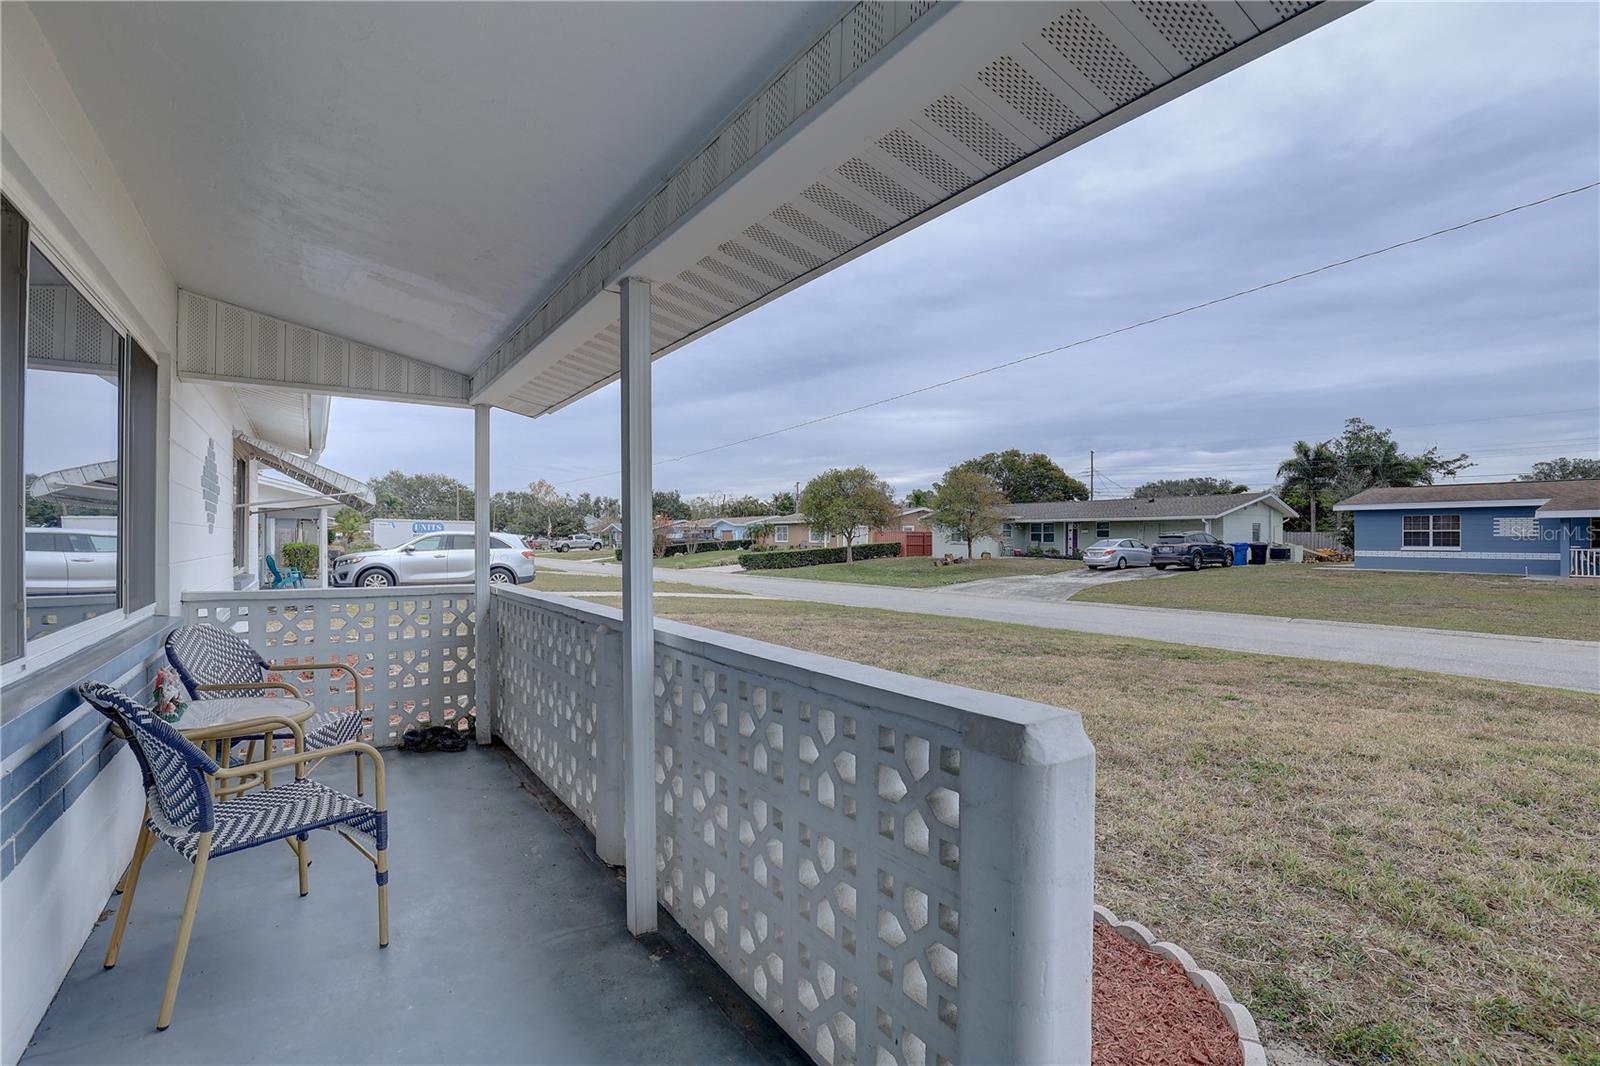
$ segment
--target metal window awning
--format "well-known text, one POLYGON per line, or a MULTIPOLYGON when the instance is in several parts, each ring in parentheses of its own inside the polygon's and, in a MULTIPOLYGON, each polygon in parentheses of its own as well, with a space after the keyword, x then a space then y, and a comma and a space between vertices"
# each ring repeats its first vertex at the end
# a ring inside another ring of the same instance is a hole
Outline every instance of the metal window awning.
POLYGON ((361 511, 369 510, 376 504, 375 495, 366 483, 318 464, 266 442, 239 433, 236 437, 236 451, 247 459, 253 459, 288 476, 339 503, 361 511))
POLYGON ((58 502, 72 502, 115 505, 118 500, 119 484, 118 463, 115 459, 54 471, 37 476, 29 485, 28 494, 32 499, 58 502))

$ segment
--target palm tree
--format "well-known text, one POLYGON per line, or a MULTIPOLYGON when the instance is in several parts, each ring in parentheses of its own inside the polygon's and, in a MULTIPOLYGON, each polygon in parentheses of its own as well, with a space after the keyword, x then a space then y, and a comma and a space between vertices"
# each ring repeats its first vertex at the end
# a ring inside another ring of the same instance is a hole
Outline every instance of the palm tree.
POLYGON ((348 506, 341 508, 334 514, 331 525, 333 531, 344 546, 348 547, 354 539, 365 531, 366 519, 354 509, 348 506))
POLYGON ((1316 505, 1318 493, 1335 479, 1338 468, 1337 458, 1326 441, 1313 445, 1301 440, 1294 443, 1292 456, 1280 464, 1277 474, 1285 491, 1297 489, 1304 491, 1310 501, 1310 528, 1313 533, 1317 531, 1316 505))

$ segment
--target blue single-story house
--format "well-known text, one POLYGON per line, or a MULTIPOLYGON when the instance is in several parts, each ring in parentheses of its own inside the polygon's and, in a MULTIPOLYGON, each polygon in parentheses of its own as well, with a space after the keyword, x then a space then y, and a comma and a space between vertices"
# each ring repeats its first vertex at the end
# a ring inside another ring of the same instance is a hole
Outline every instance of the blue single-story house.
POLYGON ((1365 569, 1392 569, 1548 576, 1600 576, 1600 480, 1566 480, 1433 485, 1368 489, 1336 505, 1335 511, 1353 514, 1355 567, 1365 569))

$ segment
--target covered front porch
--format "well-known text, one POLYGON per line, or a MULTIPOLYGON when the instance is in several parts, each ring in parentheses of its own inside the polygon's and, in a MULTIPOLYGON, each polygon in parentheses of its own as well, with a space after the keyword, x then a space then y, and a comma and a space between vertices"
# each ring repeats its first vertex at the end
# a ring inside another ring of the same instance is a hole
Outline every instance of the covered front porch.
MULTIPOLYGON (((162 986, 189 875, 188 865, 163 848, 148 860, 117 966, 109 972, 100 965, 112 927, 109 915, 98 922, 22 1059, 26 1063, 345 1062, 545 1061, 570 1063, 651 1062, 797 1063, 805 1060, 780 1029, 742 995, 674 925, 637 940, 625 931, 623 882, 595 855, 591 839, 564 808, 506 750, 470 748, 460 755, 390 755, 393 875, 398 886, 390 913, 397 940, 381 954, 374 947, 367 909, 371 873, 342 844, 318 837, 309 896, 298 897, 293 857, 280 849, 259 849, 216 863, 197 922, 178 1020, 165 1034, 151 1029, 151 990, 162 986)), ((349 775, 331 774, 328 783, 351 790, 349 775)))
POLYGON ((0 530, 4 796, 4 1060, 653 1061, 808 1057, 821 1063, 1085 1062, 1089 1051, 1095 757, 1076 713, 656 620, 649 553, 624 557, 623 611, 489 583, 491 412, 541 418, 619 381, 622 543, 652 541, 652 362, 1009 179, 1335 18, 1353 5, 1311 3, 1150 5, 901 3, 581 6, 491 5, 462 10, 440 5, 5 5, 3 487, 8 507, 23 502, 26 477, 80 463, 29 461, 35 424, 94 426, 117 466, 115 573, 96 585, 104 610, 46 634, 26 626, 31 580, 16 512, 0 530), (356 672, 370 740, 393 759, 393 946, 373 944, 362 866, 333 845, 318 847, 309 899, 292 895, 292 864, 274 847, 218 861, 171 1031, 149 1031, 182 869, 164 854, 139 897, 122 964, 100 973, 101 915, 132 851, 142 807, 138 767, 73 686, 93 678, 145 696, 173 625, 214 624, 240 636, 325 711, 355 707, 354 690, 296 666, 337 660, 356 672), (310 477, 325 437, 330 395, 473 409, 476 570, 473 585, 235 591, 277 539, 246 490, 275 456, 310 477), (465 755, 406 756, 392 750, 414 725, 458 728, 480 746, 465 755), (73 309, 46 342, 44 294, 73 309))

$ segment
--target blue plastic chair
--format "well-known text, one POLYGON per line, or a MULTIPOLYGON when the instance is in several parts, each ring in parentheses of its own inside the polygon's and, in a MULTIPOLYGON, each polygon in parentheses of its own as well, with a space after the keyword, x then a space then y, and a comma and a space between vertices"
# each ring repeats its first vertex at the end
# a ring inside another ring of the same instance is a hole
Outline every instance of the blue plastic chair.
POLYGON ((297 568, 290 567, 286 573, 280 569, 273 556, 268 555, 265 560, 269 571, 273 579, 270 587, 274 589, 283 588, 304 588, 303 577, 297 568))

